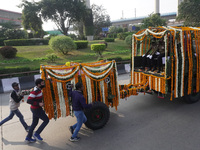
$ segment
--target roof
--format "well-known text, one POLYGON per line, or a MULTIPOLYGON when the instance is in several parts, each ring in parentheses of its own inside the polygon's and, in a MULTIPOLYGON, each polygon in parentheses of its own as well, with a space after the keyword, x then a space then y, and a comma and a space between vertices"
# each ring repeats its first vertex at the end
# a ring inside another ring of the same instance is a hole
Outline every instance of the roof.
POLYGON ((22 13, 12 11, 8 10, 0 9, 0 11, 3 11, 13 13, 22 15, 22 13))
POLYGON ((49 31, 45 31, 48 33, 52 35, 61 35, 62 33, 58 30, 51 30, 49 31))
MULTIPOLYGON (((142 17, 131 18, 121 19, 110 21, 113 23, 120 22, 129 21, 140 20, 148 17, 150 16, 140 16, 142 17)), ((170 13, 164 13, 159 16, 163 17, 168 16, 176 15, 176 12, 172 12, 170 13)))

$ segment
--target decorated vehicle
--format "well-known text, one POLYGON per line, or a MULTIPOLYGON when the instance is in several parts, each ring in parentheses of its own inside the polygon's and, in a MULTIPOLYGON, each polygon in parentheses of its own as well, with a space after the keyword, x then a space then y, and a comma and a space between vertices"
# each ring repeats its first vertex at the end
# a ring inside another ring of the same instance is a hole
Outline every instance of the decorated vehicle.
POLYGON ((151 27, 140 31, 132 36, 131 71, 131 76, 130 83, 126 85, 118 85, 118 75, 116 63, 115 61, 101 61, 90 63, 79 63, 69 62, 64 65, 59 66, 41 65, 41 78, 45 80, 46 88, 43 89, 45 106, 44 108, 50 119, 54 118, 65 117, 69 115, 73 115, 73 112, 71 108, 71 98, 68 94, 71 84, 75 84, 78 82, 82 82, 84 87, 83 93, 87 103, 94 103, 93 108, 85 112, 88 119, 85 124, 87 127, 95 130, 103 127, 109 119, 110 112, 109 111, 109 107, 113 107, 117 110, 120 98, 123 99, 132 95, 138 95, 138 93, 157 93, 160 98, 164 98, 167 94, 171 94, 170 100, 177 98, 182 98, 188 103, 196 103, 200 98, 200 28, 186 27, 159 27, 155 28, 151 27))
POLYGON ((152 93, 152 91, 158 93, 160 98, 165 97, 166 94, 171 93, 170 101, 175 98, 182 98, 188 103, 192 103, 197 102, 200 98, 200 28, 190 27, 159 27, 155 28, 151 27, 150 28, 142 30, 132 36, 132 52, 131 81, 129 85, 120 85, 120 94, 122 99, 131 95, 137 94, 137 91, 149 92, 152 93), (157 45, 154 52, 160 52, 161 53, 154 57, 155 54, 147 53, 149 49, 153 49, 151 44, 157 45), (159 56, 162 56, 162 61, 158 62, 159 56), (146 57, 147 61, 146 66, 142 63, 145 63, 144 58, 146 57), (165 54, 161 55, 162 51, 165 54), (134 93, 131 91, 135 91, 134 93), (150 64, 153 63, 153 65, 150 64))

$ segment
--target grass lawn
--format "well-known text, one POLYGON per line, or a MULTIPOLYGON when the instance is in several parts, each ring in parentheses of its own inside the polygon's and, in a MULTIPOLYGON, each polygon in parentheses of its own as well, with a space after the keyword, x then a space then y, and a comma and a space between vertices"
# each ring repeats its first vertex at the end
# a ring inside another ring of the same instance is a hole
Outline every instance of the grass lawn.
MULTIPOLYGON (((80 62, 93 62, 98 60, 99 58, 94 51, 91 51, 90 46, 92 44, 101 42, 103 41, 92 41, 90 42, 89 43, 88 48, 84 49, 74 50, 70 52, 66 55, 56 52, 50 49, 48 45, 36 46, 12 46, 14 47, 18 50, 16 59, 3 59, 1 55, 0 58, 0 74, 5 74, 9 73, 26 71, 33 70, 39 70, 41 64, 52 64, 52 62, 48 62, 46 55, 50 53, 54 53, 59 57, 54 64, 55 64, 59 65, 64 64, 69 61, 80 62)), ((106 51, 103 52, 103 59, 114 59, 119 58, 123 60, 126 60, 131 58, 131 51, 128 47, 125 41, 119 40, 115 40, 115 42, 109 42, 106 51)))

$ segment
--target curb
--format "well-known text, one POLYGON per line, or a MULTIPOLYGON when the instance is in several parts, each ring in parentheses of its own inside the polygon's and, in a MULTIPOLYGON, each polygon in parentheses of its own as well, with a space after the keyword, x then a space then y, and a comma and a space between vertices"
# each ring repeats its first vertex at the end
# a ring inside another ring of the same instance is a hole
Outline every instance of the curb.
MULTIPOLYGON (((15 82, 19 83, 19 87, 23 90, 29 89, 35 86, 35 80, 38 78, 40 78, 40 74, 36 74, 38 75, 33 75, 20 77, 16 77, 10 78, 0 79, 0 93, 4 93, 12 91, 13 89, 11 85, 14 81, 15 82)), ((119 64, 117 65, 118 75, 123 74, 129 73, 130 71, 130 64, 119 64)))
POLYGON ((19 86, 22 90, 29 89, 35 86, 35 82, 34 84, 35 79, 40 78, 40 74, 36 75, 33 75, 20 77, 16 77, 10 78, 0 79, 0 93, 4 93, 12 91, 13 89, 11 85, 14 81, 15 82, 19 83, 19 86))

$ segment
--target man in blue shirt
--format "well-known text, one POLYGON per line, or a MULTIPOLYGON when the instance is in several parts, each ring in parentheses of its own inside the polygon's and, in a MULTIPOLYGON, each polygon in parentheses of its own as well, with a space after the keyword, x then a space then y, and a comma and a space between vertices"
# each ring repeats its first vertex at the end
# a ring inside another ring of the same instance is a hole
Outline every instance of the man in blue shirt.
POLYGON ((85 115, 83 110, 86 109, 91 108, 92 106, 92 104, 86 104, 86 101, 82 93, 83 91, 83 84, 79 82, 75 85, 76 89, 75 91, 70 90, 69 95, 72 99, 72 107, 74 112, 74 116, 75 115, 77 119, 77 123, 72 126, 71 125, 69 129, 72 135, 70 139, 70 141, 74 142, 75 141, 79 141, 80 139, 81 138, 77 136, 77 135, 83 123, 84 123, 88 120, 87 119, 85 115))

